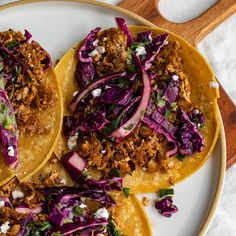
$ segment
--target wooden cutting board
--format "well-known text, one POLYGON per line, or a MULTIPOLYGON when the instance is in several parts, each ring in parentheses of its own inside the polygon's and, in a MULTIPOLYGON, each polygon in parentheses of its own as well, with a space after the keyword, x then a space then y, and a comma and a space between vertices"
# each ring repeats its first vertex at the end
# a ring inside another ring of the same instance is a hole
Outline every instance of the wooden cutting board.
MULTIPOLYGON (((124 0, 118 5, 121 7, 143 17, 153 23, 159 27, 166 29, 175 33, 181 36, 193 45, 197 46, 198 42, 218 25, 235 12, 236 12, 236 0, 221 0, 197 18, 188 22, 184 23, 174 23, 169 21, 162 17, 158 9, 158 0, 124 0)), ((221 96, 218 102, 222 117, 224 125, 226 137, 227 149, 227 169, 236 162, 236 107, 220 84, 220 90, 221 96)))

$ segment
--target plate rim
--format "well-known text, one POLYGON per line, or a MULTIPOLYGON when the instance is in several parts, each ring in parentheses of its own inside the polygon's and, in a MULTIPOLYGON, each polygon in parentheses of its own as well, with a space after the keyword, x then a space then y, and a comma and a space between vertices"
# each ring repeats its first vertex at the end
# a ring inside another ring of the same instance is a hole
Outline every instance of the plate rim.
MULTIPOLYGON (((216 190, 213 199, 212 203, 207 215, 200 228, 198 234, 200 236, 205 234, 211 223, 216 210, 222 193, 226 168, 226 141, 224 128, 222 119, 219 108, 217 103, 220 125, 220 130, 218 140, 220 139, 220 164, 218 181, 216 190)), ((0 11, 18 6, 35 3, 52 2, 57 2, 78 3, 82 3, 110 9, 121 13, 129 17, 138 21, 144 25, 153 27, 157 27, 157 26, 144 18, 138 15, 120 7, 106 3, 93 0, 20 0, 22 1, 17 1, 0 6, 0 11)), ((209 64, 205 58, 203 57, 206 62, 210 68, 209 64)), ((190 44, 195 50, 198 50, 190 44)), ((179 34, 178 37, 183 38, 179 36, 179 34)), ((185 40, 187 43, 189 42, 185 40)))

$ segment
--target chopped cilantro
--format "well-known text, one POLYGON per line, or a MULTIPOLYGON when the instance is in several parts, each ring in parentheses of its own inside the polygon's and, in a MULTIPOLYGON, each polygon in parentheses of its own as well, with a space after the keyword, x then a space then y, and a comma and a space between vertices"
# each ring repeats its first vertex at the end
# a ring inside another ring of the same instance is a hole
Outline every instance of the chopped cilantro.
POLYGON ((109 223, 107 227, 107 231, 109 235, 114 236, 123 236, 120 231, 116 228, 116 226, 113 221, 111 217, 109 219, 109 223))
POLYGON ((120 121, 120 120, 122 116, 120 116, 116 119, 111 121, 111 123, 106 126, 103 130, 102 133, 105 135, 109 134, 114 130, 115 130, 119 127, 120 121))
POLYGON ((172 112, 171 111, 167 109, 164 116, 169 120, 171 118, 172 114, 172 112))
POLYGON ((21 66, 19 66, 18 68, 17 66, 16 74, 17 78, 20 74, 22 69, 21 70, 21 66))
POLYGON ((126 197, 127 199, 130 193, 130 188, 123 188, 123 192, 126 197))
POLYGON ((116 107, 116 106, 117 105, 113 104, 109 106, 108 109, 108 113, 112 112, 116 107))
POLYGON ((164 196, 170 195, 174 195, 174 189, 170 188, 172 189, 160 189, 159 192, 159 197, 162 198, 164 196))
POLYGON ((7 44, 6 47, 9 49, 11 49, 17 45, 17 42, 14 40, 13 40, 7 44))
POLYGON ((158 106, 163 107, 165 106, 165 100, 161 99, 160 98, 157 102, 158 106))
POLYGON ((78 216, 82 216, 83 214, 84 209, 79 206, 75 206, 73 209, 74 214, 78 216))
POLYGON ((32 82, 32 78, 30 76, 28 79, 29 82, 32 82))
POLYGON ((63 234, 62 234, 58 231, 59 232, 55 232, 50 236, 63 236, 63 234))
POLYGON ((133 73, 136 72, 136 69, 134 64, 130 63, 128 65, 127 63, 127 68, 129 72, 133 73))
POLYGON ((121 175, 121 174, 120 170, 116 168, 112 168, 109 173, 110 176, 113 177, 120 177, 121 175))
POLYGON ((4 64, 1 60, 0 65, 0 73, 4 68, 4 64))
POLYGON ((175 108, 177 106, 177 102, 174 102, 170 104, 170 108, 175 108))
POLYGON ((183 161, 185 159, 186 155, 181 154, 177 154, 176 156, 179 160, 183 161))

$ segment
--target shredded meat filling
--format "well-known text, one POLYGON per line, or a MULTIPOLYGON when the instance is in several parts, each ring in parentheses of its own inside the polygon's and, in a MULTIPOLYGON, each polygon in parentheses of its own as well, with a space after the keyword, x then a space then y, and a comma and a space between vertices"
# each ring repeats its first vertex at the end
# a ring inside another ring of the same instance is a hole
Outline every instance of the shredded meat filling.
MULTIPOLYGON (((49 131, 40 125, 40 121, 37 117, 36 113, 41 110, 46 110, 54 106, 57 100, 57 97, 54 91, 45 75, 43 60, 47 57, 47 52, 41 48, 41 47, 35 40, 29 43, 25 42, 26 39, 22 33, 11 30, 0 33, 0 40, 24 65, 27 70, 23 73, 21 69, 16 76, 6 82, 5 88, 8 93, 16 115, 17 124, 19 129, 22 133, 26 132, 32 135, 36 133, 45 133, 49 131), (10 43, 13 45, 9 48, 10 43)), ((8 70, 9 69, 4 67, 3 71, 8 70)))

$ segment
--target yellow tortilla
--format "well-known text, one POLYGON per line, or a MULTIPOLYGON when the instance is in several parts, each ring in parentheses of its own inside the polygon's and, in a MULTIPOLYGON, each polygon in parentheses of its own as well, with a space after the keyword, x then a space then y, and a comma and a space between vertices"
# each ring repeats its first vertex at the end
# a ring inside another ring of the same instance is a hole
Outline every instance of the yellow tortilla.
POLYGON ((19 134, 19 162, 15 170, 10 170, 5 163, 4 158, 0 155, 0 186, 5 183, 14 176, 16 176, 20 182, 24 181, 28 178, 35 174, 49 159, 57 142, 61 130, 62 122, 62 103, 60 85, 59 87, 58 81, 55 75, 54 69, 50 69, 45 75, 57 97, 57 101, 55 105, 51 108, 44 111, 38 111, 37 115, 41 121, 42 120, 44 127, 51 128, 49 133, 45 134, 37 134, 32 136, 24 134, 19 134))
MULTIPOLYGON (((196 153, 190 157, 188 157, 181 161, 176 158, 173 158, 173 163, 175 164, 175 168, 168 170, 168 172, 162 172, 148 173, 140 169, 136 169, 132 174, 132 176, 128 175, 125 178, 125 186, 130 188, 132 193, 154 192, 161 188, 167 187, 176 183, 184 179, 192 174, 200 168, 206 161, 213 150, 217 140, 219 132, 219 124, 217 100, 219 96, 219 89, 209 87, 209 82, 213 81, 216 82, 213 72, 205 59, 201 56, 197 50, 184 40, 178 36, 170 32, 170 41, 178 41, 181 47, 179 52, 184 64, 184 71, 188 78, 191 88, 191 101, 195 104, 197 104, 199 109, 202 111, 206 118, 205 127, 202 133, 205 140, 205 146, 202 153, 196 153)), ((56 73, 60 83, 62 90, 64 111, 64 115, 70 114, 68 110, 68 106, 71 101, 73 92, 75 92, 78 88, 74 75, 77 62, 77 53, 80 43, 67 52, 60 61, 56 67, 56 73)), ((153 31, 153 36, 156 36, 164 32, 162 29, 139 26, 130 26, 129 28, 133 36, 136 36, 138 32, 153 31)), ((54 151, 59 158, 63 153, 67 151, 67 146, 65 141, 61 134, 57 147, 54 151)))

